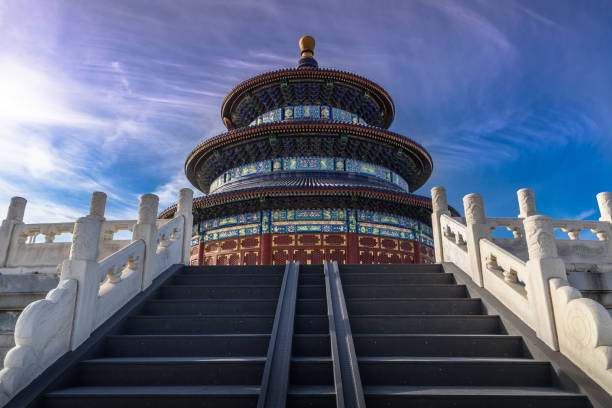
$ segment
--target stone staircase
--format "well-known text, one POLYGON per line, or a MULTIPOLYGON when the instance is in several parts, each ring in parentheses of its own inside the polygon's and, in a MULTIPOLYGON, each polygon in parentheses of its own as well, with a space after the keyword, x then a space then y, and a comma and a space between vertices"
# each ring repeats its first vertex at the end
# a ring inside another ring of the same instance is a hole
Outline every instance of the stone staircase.
MULTIPOLYGON (((333 342, 331 333, 338 338, 342 333, 331 329, 327 302, 330 297, 322 265, 302 265, 299 270, 294 322, 288 369, 289 377, 286 407, 350 407, 363 405, 337 404, 338 372, 337 349, 353 343, 358 369, 353 379, 358 391, 362 390, 368 407, 573 407, 590 407, 589 400, 583 395, 560 389, 550 362, 533 360, 521 336, 508 335, 499 317, 485 314, 481 300, 470 298, 465 286, 456 284, 452 274, 444 272, 441 265, 341 265, 339 269, 344 299, 334 299, 345 303, 350 325, 349 334, 333 342)), ((269 343, 278 321, 277 304, 284 287, 283 266, 218 267, 185 267, 179 270, 93 347, 88 356, 62 372, 31 406, 42 407, 229 407, 256 407, 265 374, 269 343)))
POLYGON ((590 406, 585 396, 556 389, 549 362, 532 360, 520 337, 507 335, 499 317, 485 314, 480 299, 469 298, 465 286, 456 284, 452 274, 444 273, 440 265, 409 265, 367 266, 347 265, 340 268, 367 407, 514 407, 518 406, 541 407, 575 407, 590 406))

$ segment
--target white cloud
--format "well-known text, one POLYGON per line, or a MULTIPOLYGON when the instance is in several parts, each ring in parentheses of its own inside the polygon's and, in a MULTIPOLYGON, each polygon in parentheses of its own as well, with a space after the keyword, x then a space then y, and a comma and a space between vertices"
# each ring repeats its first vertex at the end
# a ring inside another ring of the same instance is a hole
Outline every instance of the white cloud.
MULTIPOLYGON (((159 196, 159 208, 160 212, 166 208, 176 203, 178 198, 178 193, 181 188, 190 188, 195 190, 188 181, 183 171, 181 171, 175 174, 169 182, 160 186, 154 193, 159 196)), ((194 191, 194 196, 197 196, 201 194, 198 190, 194 191)))
POLYGON ((32 68, 33 63, 26 63, 8 55, 0 56, 0 116, 0 123, 7 124, 29 124, 65 126, 83 128, 89 128, 106 125, 104 121, 73 108, 68 97, 69 84, 43 71, 32 68))

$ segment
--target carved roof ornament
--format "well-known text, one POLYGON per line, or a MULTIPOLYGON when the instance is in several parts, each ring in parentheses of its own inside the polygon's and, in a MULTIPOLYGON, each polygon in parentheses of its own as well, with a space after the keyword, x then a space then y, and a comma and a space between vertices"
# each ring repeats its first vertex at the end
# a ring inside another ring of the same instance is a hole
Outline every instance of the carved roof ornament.
POLYGON ((300 38, 299 43, 301 54, 300 52, 301 57, 297 65, 297 69, 314 69, 318 68, 318 62, 313 58, 315 45, 315 39, 312 37, 307 35, 300 38))

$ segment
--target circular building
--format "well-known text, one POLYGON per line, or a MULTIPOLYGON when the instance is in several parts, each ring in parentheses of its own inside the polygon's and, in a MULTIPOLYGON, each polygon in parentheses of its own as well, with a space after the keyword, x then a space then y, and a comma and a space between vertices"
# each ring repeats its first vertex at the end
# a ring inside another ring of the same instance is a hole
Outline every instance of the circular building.
MULTIPOLYGON (((199 144, 187 157, 184 170, 190 182, 205 194, 194 199, 194 235, 192 243, 192 265, 234 265, 283 264, 287 261, 298 261, 304 264, 319 264, 326 260, 356 264, 389 263, 433 263, 433 247, 431 227, 431 198, 411 194, 425 183, 433 169, 432 158, 422 146, 403 136, 387 130, 394 118, 394 104, 387 92, 375 83, 355 74, 319 67, 313 56, 315 41, 307 35, 300 40, 301 56, 295 69, 285 69, 259 75, 236 86, 226 97, 221 108, 223 122, 229 131, 199 144)), ((174 205, 163 212, 160 217, 171 217, 175 210, 174 205)))

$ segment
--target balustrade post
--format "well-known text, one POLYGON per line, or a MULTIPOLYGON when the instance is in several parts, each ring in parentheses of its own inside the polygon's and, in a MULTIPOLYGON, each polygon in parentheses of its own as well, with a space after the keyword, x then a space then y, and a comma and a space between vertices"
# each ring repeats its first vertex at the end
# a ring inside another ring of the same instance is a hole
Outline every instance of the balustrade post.
POLYGON ((443 252, 443 247, 442 243, 443 235, 440 218, 443 214, 450 215, 448 208, 446 190, 444 187, 435 187, 431 189, 432 203, 432 227, 434 238, 435 259, 436 263, 441 263, 444 261, 443 252))
POLYGON ((607 231, 602 231, 598 232, 598 238, 601 240, 607 240, 609 249, 608 252, 608 262, 612 263, 612 192, 600 192, 596 196, 600 212, 600 217, 598 221, 607 222, 608 226, 607 231))
POLYGON ((549 280, 553 278, 567 279, 565 264, 558 256, 551 219, 543 215, 534 215, 525 218, 523 222, 528 249, 529 259, 526 263, 526 268, 528 279, 526 288, 531 310, 535 315, 536 333, 538 337, 554 350, 559 350, 549 284, 549 280))
POLYGON ((133 230, 132 241, 142 239, 145 243, 145 250, 141 290, 145 289, 152 283, 155 266, 155 258, 157 250, 157 230, 156 223, 159 200, 158 196, 151 194, 145 194, 140 196, 140 201, 139 205, 137 222, 133 230))
POLYGON ((193 190, 187 188, 179 190, 179 196, 175 216, 184 215, 183 241, 182 248, 182 263, 186 265, 190 265, 192 232, 193 228, 193 215, 192 211, 193 201, 193 190))
POLYGON ((535 204, 534 193, 532 189, 526 188, 522 188, 517 191, 517 194, 520 212, 517 218, 525 218, 534 215, 538 214, 536 210, 535 204))
POLYGON ((90 203, 89 214, 90 216, 94 216, 104 220, 105 209, 107 196, 104 192, 93 192, 90 203))
POLYGON ((90 336, 94 324, 95 312, 101 278, 97 261, 99 244, 102 226, 106 197, 104 193, 97 192, 92 195, 92 204, 89 215, 80 218, 76 221, 73 232, 72 243, 69 258, 62 263, 61 274, 61 280, 68 279, 75 279, 78 283, 74 318, 70 346, 73 351, 90 336))
POLYGON ((599 219, 600 221, 604 221, 612 223, 612 192, 601 192, 596 195, 601 217, 599 219))
POLYGON ((12 197, 9 206, 7 213, 7 217, 2 221, 0 228, 0 267, 4 267, 6 264, 8 253, 13 231, 15 225, 23 224, 23 220, 27 199, 20 197, 12 197))
POLYGON ((491 231, 487 224, 482 196, 478 194, 468 194, 463 199, 466 222, 466 241, 468 253, 470 260, 470 271, 473 281, 482 288, 483 286, 483 280, 479 241, 484 238, 491 239, 491 231))

